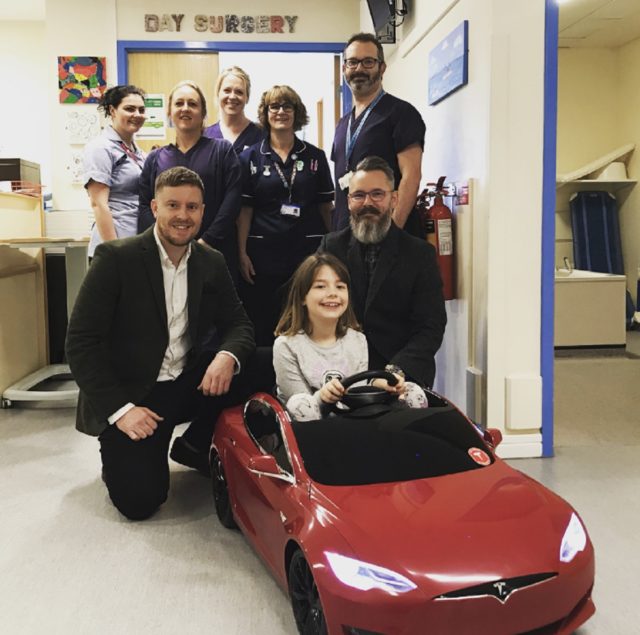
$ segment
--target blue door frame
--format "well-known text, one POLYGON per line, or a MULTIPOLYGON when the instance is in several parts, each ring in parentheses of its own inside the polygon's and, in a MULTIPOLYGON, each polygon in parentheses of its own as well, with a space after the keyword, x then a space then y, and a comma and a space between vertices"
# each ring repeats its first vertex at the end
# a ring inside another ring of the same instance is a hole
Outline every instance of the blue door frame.
POLYGON ((547 457, 553 456, 553 435, 554 425, 553 414, 554 392, 554 343, 555 229, 556 142, 557 134, 557 92, 558 64, 558 6, 555 0, 546 0, 545 24, 544 114, 542 220, 541 270, 541 319, 540 360, 542 383, 542 456, 547 457))
POLYGON ((169 52, 173 51, 212 52, 258 52, 303 53, 328 53, 341 54, 344 48, 344 42, 326 43, 292 42, 275 42, 271 43, 259 42, 222 42, 200 41, 182 41, 118 40, 117 45, 118 84, 128 84, 128 54, 138 52, 169 52))

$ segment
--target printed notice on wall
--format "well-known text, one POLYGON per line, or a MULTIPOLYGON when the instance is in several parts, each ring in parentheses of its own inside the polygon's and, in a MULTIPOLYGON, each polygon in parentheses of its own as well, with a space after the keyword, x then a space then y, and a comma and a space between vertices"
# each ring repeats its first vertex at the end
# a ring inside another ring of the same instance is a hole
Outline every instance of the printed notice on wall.
POLYGON ((166 99, 164 94, 147 94, 145 98, 146 120, 142 127, 136 135, 136 139, 163 140, 166 138, 166 108, 165 110, 166 99))

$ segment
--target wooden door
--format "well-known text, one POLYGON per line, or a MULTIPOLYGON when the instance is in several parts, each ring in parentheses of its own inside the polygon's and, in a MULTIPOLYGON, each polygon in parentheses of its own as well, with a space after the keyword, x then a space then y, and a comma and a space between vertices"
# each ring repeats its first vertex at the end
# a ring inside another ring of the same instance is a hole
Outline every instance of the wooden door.
MULTIPOLYGON (((219 70, 217 53, 186 52, 157 52, 129 53, 128 58, 128 72, 129 82, 141 88, 147 93, 164 93, 166 102, 174 85, 183 80, 191 80, 200 86, 206 98, 208 111, 206 125, 210 125, 217 121, 217 100, 214 92, 219 70)), ((155 146, 161 146, 175 142, 175 133, 172 128, 166 127, 167 135, 165 139, 147 140, 139 140, 139 146, 147 152, 155 146)))

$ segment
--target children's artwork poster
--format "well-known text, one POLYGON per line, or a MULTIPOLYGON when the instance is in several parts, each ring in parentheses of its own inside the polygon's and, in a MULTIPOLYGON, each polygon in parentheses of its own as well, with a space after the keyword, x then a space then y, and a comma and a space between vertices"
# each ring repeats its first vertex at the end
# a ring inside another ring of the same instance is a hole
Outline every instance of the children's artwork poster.
POLYGON ((100 123, 98 113, 91 109, 90 112, 78 109, 74 109, 66 112, 66 123, 65 127, 69 144, 85 144, 92 139, 100 134, 100 123))
POLYGON ((464 85, 468 83, 468 21, 465 20, 434 48, 429 52, 428 89, 428 105, 434 105, 464 85))
POLYGON ((166 98, 164 94, 147 94, 145 97, 145 107, 146 119, 142 127, 135 136, 138 139, 153 140, 151 139, 162 140, 166 139, 166 98))
POLYGON ((58 56, 59 103, 98 103, 106 88, 106 58, 89 56, 58 56))

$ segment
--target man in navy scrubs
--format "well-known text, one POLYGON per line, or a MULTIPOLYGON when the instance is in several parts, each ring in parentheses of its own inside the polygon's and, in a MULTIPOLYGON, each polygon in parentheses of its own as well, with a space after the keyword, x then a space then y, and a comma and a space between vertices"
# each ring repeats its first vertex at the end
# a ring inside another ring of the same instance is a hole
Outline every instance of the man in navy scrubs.
POLYGON ((350 176, 359 162, 367 156, 380 156, 392 167, 398 192, 398 203, 393 214, 393 221, 400 227, 416 235, 420 235, 420 225, 417 212, 413 212, 421 179, 421 164, 424 144, 425 124, 416 108, 407 102, 384 92, 381 81, 386 68, 382 46, 373 33, 358 33, 350 38, 344 51, 343 74, 352 92, 353 109, 340 120, 336 129, 331 157, 335 164, 336 208, 333 217, 333 229, 338 230, 349 226, 349 212, 347 198, 350 176))

